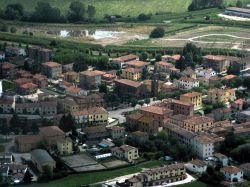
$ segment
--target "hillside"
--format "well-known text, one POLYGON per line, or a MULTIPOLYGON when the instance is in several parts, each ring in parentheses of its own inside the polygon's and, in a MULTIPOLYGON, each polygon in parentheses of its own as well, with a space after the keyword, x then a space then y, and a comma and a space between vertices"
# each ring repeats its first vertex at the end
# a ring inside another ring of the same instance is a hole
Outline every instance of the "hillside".
MULTIPOLYGON (((167 12, 182 12, 186 11, 188 7, 192 0, 79 0, 82 2, 86 4, 86 5, 90 4, 96 6, 96 16, 101 18, 106 14, 110 15, 115 14, 126 16, 130 15, 131 16, 136 16, 142 13, 146 13, 167 12)), ((52 6, 58 7, 64 14, 68 10, 69 4, 74 0, 7 0, 9 1, 4 0, 0 0, 0 7, 4 7, 8 4, 20 2, 24 5, 26 11, 32 11, 36 5, 38 1, 50 2, 52 6)))

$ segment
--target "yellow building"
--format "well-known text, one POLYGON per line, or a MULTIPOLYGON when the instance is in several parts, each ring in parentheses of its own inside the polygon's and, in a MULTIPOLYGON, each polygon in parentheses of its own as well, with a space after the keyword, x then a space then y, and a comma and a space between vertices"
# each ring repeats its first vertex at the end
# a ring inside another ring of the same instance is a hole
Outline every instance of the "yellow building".
POLYGON ((184 122, 182 126, 180 126, 188 131, 193 132, 199 132, 207 130, 213 127, 214 126, 213 119, 205 116, 197 116, 199 117, 194 117, 184 120, 184 122))
POLYGON ((220 103, 226 103, 232 101, 234 101, 236 98, 235 94, 235 90, 233 89, 225 89, 227 90, 221 89, 216 88, 214 89, 210 89, 208 92, 208 101, 213 104, 220 103))
POLYGON ((140 69, 132 68, 127 68, 122 70, 122 76, 121 74, 122 78, 123 78, 135 81, 137 81, 141 79, 141 73, 140 69))
POLYGON ((57 141, 57 150, 58 150, 60 155, 68 155, 72 153, 73 153, 73 147, 72 142, 70 138, 66 138, 63 140, 57 141))
POLYGON ((79 73, 72 71, 68 72, 67 72, 63 74, 63 79, 68 82, 74 82, 79 83, 79 79, 80 79, 79 73))
POLYGON ((88 111, 88 120, 89 124, 99 125, 103 124, 107 124, 108 122, 108 112, 102 107, 92 107, 94 108, 89 108, 88 111))
POLYGON ((192 92, 184 94, 183 93, 180 97, 180 100, 184 102, 193 104, 194 106, 194 110, 198 110, 202 108, 202 94, 198 92, 192 92))
POLYGON ((117 157, 121 159, 124 159, 130 162, 135 162, 133 161, 139 158, 139 153, 137 148, 129 145, 123 145, 119 147, 115 147, 111 149, 112 154, 117 157))

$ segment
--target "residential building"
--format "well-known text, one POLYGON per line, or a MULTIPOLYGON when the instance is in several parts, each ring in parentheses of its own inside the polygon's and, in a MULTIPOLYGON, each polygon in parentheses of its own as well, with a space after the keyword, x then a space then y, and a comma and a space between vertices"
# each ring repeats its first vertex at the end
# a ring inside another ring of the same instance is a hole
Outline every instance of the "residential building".
POLYGON ((196 160, 189 161, 187 164, 185 164, 186 169, 194 173, 197 173, 202 174, 202 173, 206 172, 207 168, 207 166, 206 162, 203 161, 198 159, 194 159, 196 160))
POLYGON ((213 128, 213 119, 205 116, 194 116, 190 118, 184 120, 184 122, 183 126, 180 126, 183 128, 189 131, 194 132, 199 132, 204 131, 211 128, 212 126, 213 128))
POLYGON ((166 184, 183 180, 187 178, 186 171, 184 165, 185 164, 179 163, 177 164, 173 164, 165 165, 163 166, 145 170, 136 175, 131 178, 126 180, 125 182, 120 184, 118 181, 117 185, 120 186, 131 186, 135 187, 154 186, 164 185, 166 184))
POLYGON ((171 68, 173 68, 176 66, 173 64, 168 62, 160 61, 155 63, 155 67, 157 72, 161 72, 168 73, 168 74, 172 73, 171 70, 171 68))
POLYGON ((0 51, 0 59, 1 61, 5 60, 5 52, 4 51, 0 51))
POLYGON ((218 55, 217 56, 211 55, 205 55, 207 56, 203 56, 203 62, 204 60, 203 65, 207 68, 211 68, 215 71, 219 73, 226 72, 227 70, 227 69, 233 61, 237 61, 238 59, 235 57, 224 56, 218 55))
POLYGON ((75 97, 75 100, 78 105, 80 110, 85 109, 87 109, 93 107, 104 107, 106 106, 105 101, 102 94, 91 94, 87 96, 81 96, 75 97))
POLYGON ((183 78, 180 78, 177 82, 179 88, 183 90, 191 90, 192 88, 199 87, 199 81, 196 79, 185 77, 181 77, 183 78))
POLYGON ((206 68, 208 69, 201 68, 203 69, 196 69, 196 73, 198 77, 203 77, 207 79, 212 78, 210 77, 216 76, 216 72, 211 68, 206 68))
POLYGON ((202 159, 213 156, 214 152, 214 142, 213 138, 208 136, 209 135, 198 135, 192 139, 192 147, 194 152, 198 157, 202 159))
POLYGON ((181 101, 195 105, 194 106, 194 110, 198 110, 202 108, 202 93, 196 92, 191 92, 184 94, 180 95, 180 101, 181 101))
POLYGON ((250 123, 248 120, 247 122, 243 123, 245 122, 238 124, 234 124, 233 126, 233 130, 234 134, 244 137, 248 137, 250 134, 250 123))
POLYGON ((136 123, 138 127, 138 130, 144 132, 148 133, 149 134, 154 134, 158 133, 161 129, 161 127, 159 123, 159 121, 156 121, 152 118, 147 116, 143 116, 137 120, 136 123))
POLYGON ((196 73, 192 68, 189 67, 187 68, 181 72, 181 75, 184 77, 193 78, 191 79, 196 79, 197 78, 196 73))
POLYGON ((108 127, 108 131, 109 131, 112 138, 113 139, 120 139, 125 137, 125 129, 124 127, 116 126, 111 126, 113 127, 108 127))
POLYGON ((26 103, 16 103, 15 106, 15 112, 18 114, 34 114, 44 116, 56 115, 57 113, 57 102, 53 101, 40 101, 42 102, 26 103))
POLYGON ((31 152, 31 160, 36 168, 37 168, 40 173, 50 175, 48 176, 53 176, 53 172, 56 167, 56 163, 53 158, 49 155, 47 151, 42 149, 36 149, 31 152))
POLYGON ((40 145, 42 141, 42 137, 37 135, 25 135, 23 136, 16 136, 15 139, 15 150, 18 152, 22 153, 29 152, 34 149, 35 149, 40 145))
POLYGON ((102 74, 101 81, 101 82, 107 85, 113 85, 115 79, 117 78, 116 73, 107 73, 103 75, 102 74))
POLYGON ((20 94, 25 95, 33 94, 37 92, 38 86, 38 85, 31 83, 27 83, 22 85, 19 87, 19 90, 20 94))
POLYGON ((10 78, 14 77, 17 71, 17 66, 14 64, 6 62, 2 62, 4 63, 0 63, 0 73, 2 78, 5 78, 10 77, 10 78))
POLYGON ((77 102, 72 98, 71 97, 67 97, 63 99, 58 99, 58 106, 59 106, 58 108, 63 112, 70 113, 74 112, 79 111, 79 106, 77 102))
POLYGON ((75 122, 75 123, 77 126, 82 125, 87 125, 88 123, 88 114, 89 114, 87 109, 82 109, 84 110, 76 111, 72 112, 71 114, 75 122))
POLYGON ((146 93, 146 89, 144 88, 142 83, 136 82, 131 80, 123 79, 119 79, 115 80, 115 86, 118 92, 118 94, 123 95, 130 94, 138 98, 143 97, 146 93))
POLYGON ((83 90, 80 88, 72 86, 71 86, 67 88, 66 89, 65 91, 66 95, 67 95, 75 97, 85 95, 86 96, 87 95, 87 91, 83 90))
POLYGON ((136 81, 139 81, 140 80, 142 75, 140 69, 132 68, 125 68, 127 69, 123 69, 122 72, 121 77, 125 79, 136 81))
POLYGON ((212 110, 212 116, 215 121, 218 121, 231 120, 232 116, 232 113, 231 108, 223 107, 225 108, 220 108, 212 110))
POLYGON ((12 111, 13 109, 14 111, 14 104, 13 100, 7 99, 0 99, 0 111, 1 111, 0 113, 11 113, 12 111))
POLYGON ((151 118, 160 126, 163 124, 163 120, 168 117, 172 116, 173 112, 172 110, 159 106, 146 106, 148 107, 143 107, 139 109, 139 112, 144 115, 143 116, 151 118))
POLYGON ((180 60, 181 59, 181 55, 176 54, 174 55, 170 56, 172 55, 163 55, 162 57, 162 61, 167 62, 173 62, 174 63, 180 60))
POLYGON ((129 145, 123 145, 119 147, 115 147, 111 149, 111 151, 112 155, 113 155, 121 159, 124 159, 130 162, 135 162, 133 161, 139 158, 139 153, 137 148, 129 145))
POLYGON ((80 72, 80 87, 83 89, 98 89, 98 85, 102 84, 101 83, 101 78, 103 74, 104 76, 105 72, 100 71, 96 70, 92 71, 88 71, 80 72))
POLYGON ((73 153, 73 144, 70 138, 64 138, 66 139, 62 139, 58 141, 57 142, 57 149, 60 155, 69 155, 73 153))
POLYGON ((50 61, 43 63, 42 66, 42 70, 44 74, 45 75, 49 78, 55 79, 59 77, 61 77, 62 73, 62 65, 58 63, 50 61))
POLYGON ((132 61, 137 61, 139 60, 139 56, 133 54, 129 54, 129 55, 122 56, 117 58, 113 58, 111 62, 111 64, 115 65, 120 68, 123 68, 126 63, 132 61))
POLYGON ((246 56, 248 57, 241 58, 237 61, 233 61, 233 63, 231 63, 232 69, 237 72, 242 72, 246 71, 250 69, 250 56, 246 56))
POLYGON ((55 147, 57 145, 57 141, 61 141, 65 139, 65 134, 59 127, 55 126, 50 126, 46 127, 40 127, 39 130, 39 134, 43 139, 48 147, 55 147))
POLYGON ((148 67, 149 63, 147 62, 140 61, 136 60, 138 61, 130 61, 126 63, 126 67, 129 68, 139 69, 141 71, 146 70, 148 67))
POLYGON ((16 46, 7 46, 5 49, 6 55, 11 56, 26 56, 26 52, 24 48, 16 46))
POLYGON ((41 74, 35 74, 33 77, 33 83, 37 85, 38 85, 38 87, 43 89, 47 87, 48 86, 48 82, 47 77, 41 74))
POLYGON ((80 77, 79 73, 72 71, 68 72, 67 72, 63 74, 63 80, 68 82, 79 83, 80 79, 80 77))
POLYGON ((108 123, 108 112, 102 107, 92 107, 94 108, 89 108, 88 111, 88 123, 92 125, 103 125, 108 123))
POLYGON ((133 131, 130 135, 131 138, 136 142, 140 144, 142 144, 146 142, 149 138, 149 137, 148 133, 140 131, 135 131, 134 133, 133 131))
POLYGON ((243 110, 243 106, 245 102, 246 101, 242 99, 238 99, 236 100, 232 103, 232 107, 237 110, 243 110))
POLYGON ((34 46, 32 46, 28 48, 29 58, 33 59, 38 62, 41 63, 47 62, 51 60, 52 54, 52 50, 45 48, 38 47, 34 46))
POLYGON ((216 153, 215 152, 214 157, 218 159, 218 161, 223 167, 228 166, 229 162, 229 158, 225 155, 220 153, 216 153))
POLYGON ((213 104, 220 103, 228 103, 226 102, 234 101, 236 98, 235 94, 235 90, 233 89, 222 89, 215 88, 208 90, 208 98, 207 96, 208 102, 209 102, 213 104))
POLYGON ((235 166, 226 166, 228 167, 223 167, 221 170, 221 171, 224 175, 225 179, 226 180, 230 182, 235 182, 242 181, 243 179, 243 170, 235 166))
POLYGON ((169 109, 173 111, 173 115, 176 115, 181 114, 187 116, 193 116, 194 112, 194 105, 191 103, 184 102, 180 100, 172 99, 166 99, 168 100, 164 100, 162 103, 158 104, 168 108, 169 109))
POLYGON ((104 126, 106 125, 96 125, 98 126, 94 126, 86 127, 84 130, 84 132, 86 136, 88 142, 91 143, 96 143, 100 141, 109 137, 110 137, 110 135, 106 127, 104 126))

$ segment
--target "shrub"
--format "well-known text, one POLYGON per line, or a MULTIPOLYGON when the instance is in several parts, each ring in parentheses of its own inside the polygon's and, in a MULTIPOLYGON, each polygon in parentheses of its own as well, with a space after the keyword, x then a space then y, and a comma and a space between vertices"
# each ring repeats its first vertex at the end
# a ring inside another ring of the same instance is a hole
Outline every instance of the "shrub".
POLYGON ((165 30, 163 28, 159 27, 155 28, 150 34, 150 38, 160 38, 164 36, 165 34, 165 30))

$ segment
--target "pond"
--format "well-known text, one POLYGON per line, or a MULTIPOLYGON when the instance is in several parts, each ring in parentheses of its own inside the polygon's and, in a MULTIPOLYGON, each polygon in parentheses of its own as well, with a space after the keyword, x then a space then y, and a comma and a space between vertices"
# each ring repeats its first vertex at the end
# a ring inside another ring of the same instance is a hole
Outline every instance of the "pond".
MULTIPOLYGON (((96 39, 94 40, 107 39, 117 39, 120 37, 124 37, 125 35, 129 35, 131 36, 131 33, 127 33, 122 31, 118 31, 100 30, 68 30, 64 29, 66 30, 59 30, 47 31, 47 34, 56 35, 62 37, 90 37, 96 39)), ((132 38, 142 39, 146 39, 146 36, 144 35, 136 34, 132 34, 133 35, 132 38)))

